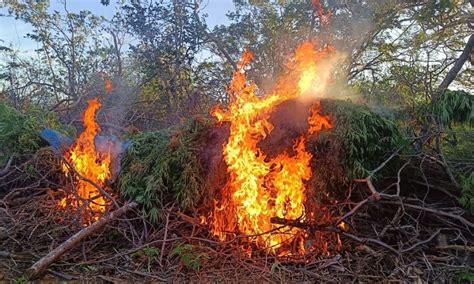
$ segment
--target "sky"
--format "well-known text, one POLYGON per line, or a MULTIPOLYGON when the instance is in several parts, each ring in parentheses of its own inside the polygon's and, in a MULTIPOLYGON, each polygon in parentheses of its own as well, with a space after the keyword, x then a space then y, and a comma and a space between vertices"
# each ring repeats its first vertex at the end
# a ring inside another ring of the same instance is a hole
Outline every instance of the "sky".
MULTIPOLYGON (((34 51, 38 47, 36 43, 29 39, 25 38, 26 34, 32 30, 31 26, 19 20, 15 20, 14 17, 0 16, 0 39, 4 41, 0 45, 8 46, 20 50, 22 55, 32 55, 34 51)), ((211 28, 217 25, 229 23, 226 16, 226 12, 234 10, 234 5, 232 0, 203 0, 202 7, 202 13, 208 14, 206 21, 209 27, 211 28)), ((71 12, 78 12, 82 10, 91 10, 96 15, 103 16, 109 20, 115 13, 116 4, 114 0, 110 0, 111 4, 108 6, 101 5, 100 0, 67 0, 67 9, 71 12)), ((50 0, 50 10, 64 11, 62 1, 58 0, 50 0)), ((0 8, 0 15, 8 15, 7 9, 0 8)), ((1 5, 2 0, 0 0, 1 5)))

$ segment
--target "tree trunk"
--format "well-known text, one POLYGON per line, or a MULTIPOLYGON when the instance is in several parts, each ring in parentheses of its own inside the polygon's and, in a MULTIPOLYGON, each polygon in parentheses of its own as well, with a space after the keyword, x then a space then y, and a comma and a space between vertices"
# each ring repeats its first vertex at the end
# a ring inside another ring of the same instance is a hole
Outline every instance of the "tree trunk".
POLYGON ((448 73, 436 91, 433 95, 433 101, 436 102, 441 96, 444 91, 446 91, 449 86, 454 80, 464 64, 470 57, 474 47, 474 33, 469 38, 469 39, 462 53, 448 73))

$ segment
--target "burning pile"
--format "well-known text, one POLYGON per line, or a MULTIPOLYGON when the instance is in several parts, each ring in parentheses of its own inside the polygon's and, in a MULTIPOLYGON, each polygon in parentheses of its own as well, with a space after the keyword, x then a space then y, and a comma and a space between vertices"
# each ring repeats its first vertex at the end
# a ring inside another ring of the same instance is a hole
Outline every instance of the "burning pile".
POLYGON ((228 168, 228 179, 221 193, 220 199, 215 199, 212 228, 214 234, 222 240, 228 239, 231 233, 242 233, 249 237, 251 242, 262 248, 268 249, 281 255, 291 253, 290 246, 300 253, 305 251, 304 239, 306 232, 297 228, 285 228, 271 223, 271 218, 276 217, 284 219, 305 221, 309 216, 305 210, 306 192, 305 183, 312 175, 311 163, 312 155, 304 148, 308 135, 317 135, 321 130, 333 127, 329 116, 320 114, 321 106, 317 99, 311 108, 307 131, 294 140, 292 149, 279 153, 274 157, 270 157, 257 145, 272 132, 274 126, 268 120, 277 105, 294 98, 311 99, 322 96, 332 71, 331 68, 318 69, 318 64, 334 56, 335 52, 331 47, 321 48, 310 42, 305 42, 297 48, 288 65, 288 73, 280 78, 275 87, 267 96, 261 97, 257 96, 257 87, 253 82, 247 83, 244 70, 253 58, 252 52, 246 51, 243 55, 229 87, 232 98, 227 110, 220 107, 215 108, 212 113, 220 122, 227 122, 231 125, 229 137, 223 148, 223 156, 228 168))
MULTIPOLYGON (((243 249, 250 254, 256 248, 282 256, 301 255, 307 252, 327 253, 342 246, 336 232, 310 232, 292 224, 333 225, 338 214, 335 188, 346 188, 347 174, 355 170, 355 165, 365 170, 387 150, 378 144, 382 136, 395 137, 393 127, 380 117, 358 106, 345 102, 324 99, 338 55, 333 47, 319 47, 315 42, 305 42, 297 48, 287 64, 288 71, 278 79, 273 89, 265 96, 259 96, 256 84, 246 81, 245 69, 254 57, 249 50, 243 54, 229 87, 231 102, 226 108, 218 106, 211 113, 218 120, 218 125, 201 117, 195 117, 170 129, 141 133, 132 138, 132 144, 121 162, 123 167, 118 178, 117 189, 123 198, 139 203, 152 222, 160 222, 165 204, 176 204, 184 211, 201 214, 205 211, 202 221, 207 223, 213 235, 222 240, 231 240, 238 236, 245 238, 243 249), (360 135, 360 129, 374 129, 365 138, 360 135), (364 147, 373 148, 373 159, 363 152, 364 147), (353 146, 362 151, 359 157, 357 151, 344 151, 353 146)), ((92 99, 84 113, 84 131, 64 155, 63 171, 72 178, 75 187, 60 203, 62 207, 74 208, 81 212, 84 224, 90 223, 101 217, 108 204, 101 190, 111 182, 118 171, 114 166, 119 161, 117 153, 123 152, 128 145, 117 150, 110 139, 100 144, 99 127, 94 117, 101 105, 98 99, 92 99)), ((386 146, 392 148, 392 142, 386 146)))
MULTIPOLYGON (((335 50, 332 46, 319 47, 315 42, 305 42, 297 48, 287 65, 288 72, 279 78, 273 89, 264 97, 257 95, 258 91, 255 84, 246 80, 245 69, 254 57, 248 49, 242 56, 228 89, 232 97, 231 102, 227 108, 216 107, 211 113, 220 123, 229 122, 229 136, 223 148, 223 158, 227 166, 227 180, 218 197, 214 199, 214 206, 212 214, 212 232, 221 240, 227 240, 233 232, 249 236, 249 243, 281 255, 306 252, 305 238, 308 232, 294 227, 284 228, 271 222, 271 218, 304 221, 316 218, 313 213, 306 210, 307 196, 306 184, 313 175, 312 162, 313 156, 306 148, 308 137, 317 136, 322 130, 333 128, 333 124, 329 115, 322 115, 320 101, 314 98, 323 97, 333 71, 333 64, 325 64, 337 56, 335 50), (292 142, 292 146, 274 155, 270 155, 261 148, 260 143, 271 134, 274 126, 269 119, 275 108, 283 103, 295 99, 310 101, 312 106, 306 110, 310 113, 306 123, 306 128, 292 142)), ((89 212, 88 221, 96 220, 104 211, 107 203, 99 190, 111 176, 110 168, 111 160, 110 152, 104 155, 97 151, 94 143, 99 127, 95 120, 95 113, 100 107, 100 102, 96 99, 90 101, 87 109, 84 114, 84 131, 66 154, 65 158, 72 167, 64 166, 64 172, 70 173, 71 168, 75 168, 76 176, 74 195, 67 195, 60 203, 62 207, 71 206, 89 212)), ((164 182, 156 185, 164 188, 174 183, 164 182)), ((112 89, 107 80, 105 85, 107 93, 112 89)), ((319 5, 319 17, 323 16, 322 6, 319 5)), ((152 191, 161 191, 155 185, 152 191)), ((140 168, 135 162, 135 168, 140 168)))
POLYGON ((84 130, 79 136, 73 145, 69 148, 64 157, 67 162, 63 164, 63 171, 68 177, 73 170, 74 172, 73 177, 75 177, 74 184, 75 189, 60 201, 60 206, 67 207, 78 208, 82 214, 85 223, 89 223, 98 219, 105 210, 108 203, 101 192, 99 191, 98 187, 103 188, 106 182, 111 176, 111 153, 104 153, 100 152, 96 149, 95 140, 96 136, 101 129, 95 119, 96 113, 101 106, 100 102, 97 98, 88 101, 88 106, 83 115, 84 130))

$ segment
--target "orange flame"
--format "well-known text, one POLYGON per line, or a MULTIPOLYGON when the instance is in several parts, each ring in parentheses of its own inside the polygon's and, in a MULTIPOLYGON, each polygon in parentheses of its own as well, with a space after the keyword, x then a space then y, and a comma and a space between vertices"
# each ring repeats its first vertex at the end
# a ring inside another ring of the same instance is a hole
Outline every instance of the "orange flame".
MULTIPOLYGON (((318 77, 317 62, 331 55, 333 48, 318 49, 312 42, 306 42, 298 47, 288 64, 289 73, 279 79, 273 91, 265 97, 256 96, 256 86, 253 82, 247 83, 244 69, 253 57, 251 51, 245 50, 227 90, 232 94, 231 102, 226 110, 218 106, 210 113, 221 122, 230 122, 230 135, 223 148, 224 159, 228 167, 228 180, 221 192, 220 200, 215 199, 212 223, 212 231, 221 240, 229 239, 229 233, 242 233, 248 236, 251 242, 262 248, 268 248, 280 254, 290 253, 286 248, 292 245, 296 246, 300 252, 304 251, 303 241, 305 232, 297 228, 283 228, 270 222, 271 217, 305 220, 305 183, 312 175, 310 164, 312 156, 305 148, 306 139, 304 133, 294 142, 292 152, 283 152, 271 159, 256 145, 272 131, 273 125, 267 120, 275 106, 287 100, 311 93, 318 93, 324 91, 318 86, 326 86, 328 77, 318 77)), ((320 114, 320 106, 318 102, 311 110, 309 133, 314 134, 325 128, 332 128, 329 117, 320 114)))
POLYGON ((105 91, 107 94, 113 91, 113 84, 111 80, 109 79, 105 79, 104 81, 104 85, 105 91))
MULTIPOLYGON (((65 158, 80 176, 75 179, 74 183, 76 191, 61 200, 59 204, 63 207, 67 207, 80 208, 86 223, 97 220, 104 211, 108 203, 95 185, 103 187, 107 179, 111 177, 110 167, 111 159, 111 154, 100 154, 96 149, 94 141, 95 137, 100 130, 98 123, 95 120, 96 113, 101 106, 100 101, 96 98, 88 101, 88 106, 83 115, 83 120, 84 130, 66 153, 65 158), (94 185, 88 181, 93 181, 94 185)), ((63 170, 67 176, 70 172, 69 167, 64 164, 63 170)))
POLYGON ((311 114, 309 118, 308 119, 308 123, 310 127, 308 130, 308 134, 312 135, 313 134, 319 133, 322 129, 328 129, 332 128, 332 126, 329 115, 324 115, 320 114, 321 110, 321 106, 320 101, 316 101, 318 102, 314 103, 310 110, 311 114))
MULTIPOLYGON (((312 4, 315 10, 317 9, 317 14, 321 22, 321 24, 322 26, 327 25, 330 23, 330 18, 332 15, 333 14, 329 11, 328 11, 325 13, 323 5, 321 2, 321 0, 312 0, 312 4)), ((315 13, 316 15, 316 10, 315 13)))

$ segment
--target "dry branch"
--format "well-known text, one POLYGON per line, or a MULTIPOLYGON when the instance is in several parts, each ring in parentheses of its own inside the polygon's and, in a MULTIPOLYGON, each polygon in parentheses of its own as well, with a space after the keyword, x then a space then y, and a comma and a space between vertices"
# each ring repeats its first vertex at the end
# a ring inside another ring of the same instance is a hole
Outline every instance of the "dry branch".
POLYGON ((386 204, 390 204, 401 205, 407 208, 417 209, 418 210, 433 213, 433 214, 448 217, 456 220, 463 224, 467 227, 474 228, 474 223, 470 221, 459 215, 450 213, 432 208, 420 206, 412 204, 407 203, 403 203, 400 201, 381 201, 386 204))
POLYGON ((457 250, 470 252, 474 253, 474 247, 472 246, 454 245, 448 245, 444 246, 437 246, 436 249, 445 250, 457 250))
POLYGON ((11 155, 6 164, 4 168, 0 172, 0 176, 2 176, 6 174, 6 172, 7 174, 11 165, 15 155, 13 155, 15 154, 11 155))
POLYGON ((91 225, 81 230, 53 250, 47 255, 43 257, 35 263, 28 269, 26 273, 29 279, 34 279, 41 275, 47 268, 66 252, 75 247, 85 238, 106 225, 109 222, 115 219, 130 210, 136 207, 138 204, 134 202, 131 202, 110 213, 100 219, 91 225))
POLYGON ((380 200, 380 194, 375 188, 375 187, 372 182, 370 177, 363 179, 356 179, 353 181, 361 183, 366 183, 368 187, 372 194, 371 198, 375 200, 380 200))
POLYGON ((100 186, 90 179, 80 174, 70 162, 61 155, 57 155, 67 167, 69 171, 71 171, 80 179, 90 184, 96 188, 99 192, 110 200, 118 210, 120 208, 118 204, 112 196, 100 186))
POLYGON ((269 221, 273 224, 277 224, 304 229, 310 231, 323 231, 338 232, 342 232, 342 230, 331 224, 314 224, 302 222, 298 220, 290 220, 278 217, 272 217, 269 221))
POLYGON ((340 234, 357 242, 365 244, 369 243, 373 243, 380 246, 385 248, 393 252, 398 255, 401 253, 395 249, 387 244, 379 240, 371 238, 367 238, 359 237, 349 233, 345 232, 341 229, 333 225, 327 224, 314 224, 302 222, 298 220, 290 220, 277 217, 271 218, 271 223, 300 228, 311 232, 318 231, 323 231, 334 232, 340 234))

